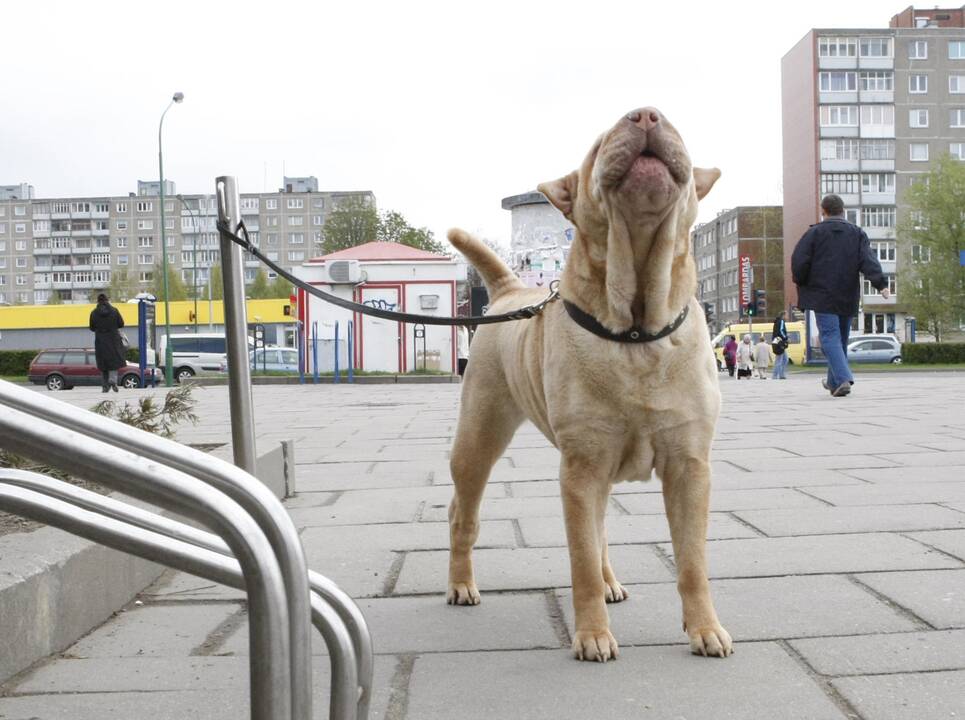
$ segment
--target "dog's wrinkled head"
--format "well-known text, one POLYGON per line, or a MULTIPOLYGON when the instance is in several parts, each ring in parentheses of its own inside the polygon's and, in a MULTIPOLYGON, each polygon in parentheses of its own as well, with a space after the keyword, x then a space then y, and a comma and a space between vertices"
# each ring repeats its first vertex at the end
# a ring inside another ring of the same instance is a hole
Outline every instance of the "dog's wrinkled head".
POLYGON ((605 283, 608 299, 607 317, 600 319, 612 329, 627 327, 640 317, 644 303, 639 287, 647 279, 652 287, 660 280, 656 266, 688 252, 690 227, 696 218, 698 201, 707 194, 720 175, 719 169, 694 168, 679 133, 656 108, 644 107, 628 113, 597 140, 579 169, 557 180, 541 184, 537 187, 576 227, 588 247, 591 261, 605 262, 605 283))

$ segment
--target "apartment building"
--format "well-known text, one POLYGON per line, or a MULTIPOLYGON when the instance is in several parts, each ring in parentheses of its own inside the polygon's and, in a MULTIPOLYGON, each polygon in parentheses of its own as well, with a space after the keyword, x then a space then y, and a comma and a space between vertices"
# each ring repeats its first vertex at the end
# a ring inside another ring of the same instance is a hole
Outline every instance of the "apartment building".
POLYGON ((755 290, 764 291, 767 309, 766 316, 770 317, 784 307, 783 266, 783 215, 781 206, 740 206, 719 213, 714 220, 696 226, 691 232, 692 249, 697 271, 697 297, 703 303, 709 304, 714 318, 710 328, 712 335, 725 326, 746 319, 744 307, 755 299, 755 290))
POLYGON ((782 59, 784 226, 784 290, 788 305, 793 307, 797 294, 790 273, 790 254, 809 225, 819 221, 819 199, 829 192, 843 197, 848 219, 864 228, 888 278, 892 297, 886 300, 865 281, 856 329, 864 332, 904 334, 908 313, 897 290, 897 278, 903 266, 921 259, 920 249, 903 242, 895 228, 909 213, 904 197, 910 187, 929 171, 930 163, 945 152, 965 161, 965 8, 920 10, 911 6, 892 18, 888 28, 860 29, 811 29, 782 59))
MULTIPOLYGON (((55 294, 66 303, 86 303, 98 291, 109 286, 113 273, 124 272, 137 289, 153 287, 161 271, 163 251, 170 266, 180 273, 187 286, 207 287, 212 267, 220 262, 216 201, 213 195, 178 195, 173 181, 165 181, 165 249, 161 247, 160 185, 157 181, 138 181, 138 191, 122 197, 34 198, 32 185, 0 186, 0 297, 1 304, 45 304, 55 294)), ((345 199, 358 199, 375 207, 375 195, 369 191, 318 191, 316 178, 285 178, 285 187, 275 193, 242 193, 242 215, 253 241, 272 259, 288 270, 321 253, 322 231, 327 213, 345 199)), ((261 264, 250 256, 245 256, 245 282, 253 282, 261 264)))

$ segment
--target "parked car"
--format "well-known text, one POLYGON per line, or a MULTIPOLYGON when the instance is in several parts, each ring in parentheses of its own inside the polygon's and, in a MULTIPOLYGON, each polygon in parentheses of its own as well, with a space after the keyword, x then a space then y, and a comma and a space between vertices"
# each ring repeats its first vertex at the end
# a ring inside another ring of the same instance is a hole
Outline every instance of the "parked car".
POLYGON ((268 347, 255 349, 249 353, 249 360, 254 371, 275 371, 298 372, 298 348, 282 347, 268 347))
POLYGON ((901 343, 893 336, 883 335, 875 336, 861 336, 856 339, 850 339, 848 346, 848 361, 854 363, 898 363, 902 362, 901 353, 901 343))
MULTIPOLYGON (((180 333, 170 335, 172 354, 173 376, 179 383, 188 378, 201 374, 225 373, 227 365, 227 354, 226 337, 224 333, 180 333)), ((158 336, 157 360, 162 369, 166 361, 166 338, 162 331, 158 336)), ((249 337, 249 351, 253 345, 249 337)))
MULTIPOLYGON (((41 352, 32 360, 28 370, 28 378, 32 383, 45 385, 50 390, 61 390, 70 389, 76 386, 98 386, 102 384, 102 376, 96 365, 95 353, 93 349, 62 348, 64 349, 48 349, 41 352)), ((118 371, 118 383, 126 388, 136 388, 140 386, 140 371, 138 365, 128 363, 118 371)), ((153 375, 155 383, 163 379, 157 368, 147 367, 145 381, 153 375)))

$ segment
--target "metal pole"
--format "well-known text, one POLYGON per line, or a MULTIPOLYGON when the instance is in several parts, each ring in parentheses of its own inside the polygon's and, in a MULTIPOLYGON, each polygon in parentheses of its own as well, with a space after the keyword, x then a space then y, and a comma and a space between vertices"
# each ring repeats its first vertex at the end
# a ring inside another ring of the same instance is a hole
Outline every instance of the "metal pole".
POLYGON ((312 348, 313 370, 313 381, 316 385, 319 381, 318 361, 317 344, 317 321, 314 321, 312 328, 312 348))
MULTIPOLYGON (((244 280, 241 248, 224 234, 220 234, 220 252, 223 271, 225 328, 229 376, 229 394, 233 452, 235 464, 254 476, 256 469, 256 453, 254 416, 249 364, 244 280)), ((239 191, 234 177, 223 176, 216 178, 216 195, 218 199, 219 222, 224 223, 233 233, 240 223, 241 217, 239 191)))
POLYGON ((305 344, 305 339, 303 336, 303 323, 299 320, 296 321, 297 333, 297 339, 299 374, 299 380, 300 384, 304 384, 305 380, 305 361, 307 357, 304 346, 305 344))
POLYGON ((340 382, 339 373, 339 324, 336 320, 334 330, 334 383, 337 384, 340 382))
POLYGON ((175 94, 160 118, 158 134, 159 184, 161 235, 162 267, 165 319, 165 385, 170 388, 173 384, 173 352, 170 340, 170 325, 169 296, 167 270, 168 271, 165 222, 163 157, 162 146, 162 131, 164 117, 173 104, 183 101, 183 94, 179 92, 175 94))
POLYGON ((353 370, 354 364, 354 321, 348 321, 347 352, 347 375, 349 384, 354 382, 353 370))

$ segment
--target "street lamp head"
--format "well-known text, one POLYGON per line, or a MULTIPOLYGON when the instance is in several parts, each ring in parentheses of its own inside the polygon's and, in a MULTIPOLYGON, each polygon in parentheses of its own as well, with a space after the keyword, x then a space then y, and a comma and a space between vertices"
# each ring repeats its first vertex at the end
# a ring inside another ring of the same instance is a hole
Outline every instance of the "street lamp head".
POLYGON ((173 98, 172 98, 175 103, 180 103, 182 102, 184 98, 184 94, 181 92, 178 92, 174 93, 173 98))

